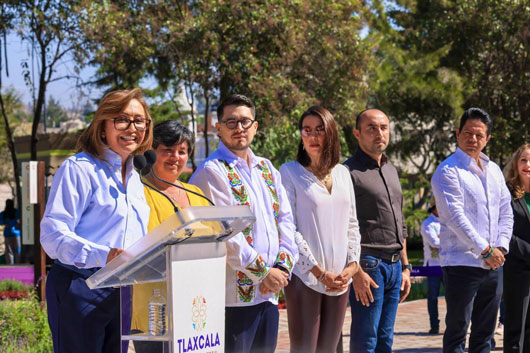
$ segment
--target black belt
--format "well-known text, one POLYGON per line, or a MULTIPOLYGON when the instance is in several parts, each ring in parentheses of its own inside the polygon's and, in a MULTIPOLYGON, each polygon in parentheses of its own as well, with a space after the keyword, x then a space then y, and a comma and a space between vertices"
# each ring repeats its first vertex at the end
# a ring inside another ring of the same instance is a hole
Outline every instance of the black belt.
POLYGON ((401 252, 399 251, 393 253, 385 252, 381 250, 372 249, 368 248, 362 248, 361 253, 361 255, 368 255, 380 258, 392 262, 392 263, 397 262, 401 259, 401 252))

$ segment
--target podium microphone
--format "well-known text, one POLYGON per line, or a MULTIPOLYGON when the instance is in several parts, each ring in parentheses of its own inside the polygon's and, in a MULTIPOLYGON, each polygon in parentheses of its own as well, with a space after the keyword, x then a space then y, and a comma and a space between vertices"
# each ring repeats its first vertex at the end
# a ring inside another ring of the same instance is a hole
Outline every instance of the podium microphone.
POLYGON ((148 184, 144 182, 143 177, 141 172, 148 164, 145 157, 142 155, 136 155, 133 160, 133 165, 140 175, 140 179, 141 183, 149 188, 154 191, 162 195, 170 202, 174 209, 175 213, 177 213, 180 211, 179 209, 169 197, 164 193, 148 184))
MULTIPOLYGON (((150 170, 153 176, 158 180, 169 185, 173 186, 203 198, 209 202, 212 206, 216 206, 210 199, 203 195, 194 191, 181 186, 162 179, 157 175, 152 167, 156 160, 156 152, 152 150, 147 150, 143 156, 140 155, 135 157, 144 157, 140 159, 147 164, 142 166, 142 169, 147 166, 150 170)), ((225 234, 218 237, 217 240, 220 241, 232 233, 232 229, 227 222, 223 220, 221 222, 227 231, 225 234)), ((175 207, 177 211, 177 207, 171 202, 175 207)), ((158 189, 157 191, 161 193, 158 189)), ((148 187, 153 188, 149 186, 149 184, 148 187)))
POLYGON ((215 206, 215 205, 210 199, 203 195, 192 190, 188 189, 184 187, 170 182, 160 178, 157 175, 152 167, 153 165, 156 161, 156 152, 152 150, 149 150, 144 153, 144 155, 147 165, 151 168, 151 172, 156 179, 162 182, 167 184, 178 188, 198 196, 206 200, 211 204, 209 205, 215 206))
MULTIPOLYGON (((164 196, 170 203, 173 206, 174 210, 182 224, 185 222, 180 212, 180 210, 174 203, 169 196, 152 186, 144 182, 143 177, 141 171, 148 165, 154 175, 154 170, 152 170, 152 162, 150 165, 147 161, 145 155, 136 155, 133 160, 133 165, 138 171, 140 175, 140 179, 141 183, 149 188, 154 191, 164 196)), ((185 231, 185 238, 170 242, 166 243, 169 245, 179 243, 189 238, 193 235, 194 231, 186 226, 185 231)), ((156 159, 156 153, 155 155, 155 161, 156 159)))

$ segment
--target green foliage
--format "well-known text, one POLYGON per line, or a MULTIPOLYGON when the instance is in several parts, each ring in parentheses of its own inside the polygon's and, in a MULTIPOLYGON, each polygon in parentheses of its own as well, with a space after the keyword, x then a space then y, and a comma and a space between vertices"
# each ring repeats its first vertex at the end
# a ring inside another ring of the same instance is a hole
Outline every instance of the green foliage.
POLYGON ((13 301, 8 300, 0 302, 0 327, 3 327, 0 331, 0 351, 3 353, 16 353, 20 352, 37 353, 42 353, 53 352, 51 336, 47 320, 46 310, 42 308, 36 299, 32 299, 13 301))
POLYGON ((92 54, 88 62, 97 66, 96 84, 113 89, 137 85, 141 79, 151 75, 157 80, 161 89, 184 87, 192 96, 211 103, 231 93, 241 93, 253 98, 258 106, 261 127, 267 127, 290 117, 293 110, 320 102, 332 111, 339 121, 350 121, 355 110, 363 106, 367 88, 363 81, 370 55, 370 46, 360 40, 359 33, 363 25, 362 15, 365 9, 359 0, 337 1, 320 0, 315 2, 276 0, 265 2, 252 2, 235 0, 179 2, 146 1, 136 2, 107 0, 102 2, 81 1, 79 9, 86 47, 92 54))
POLYGON ((22 283, 18 281, 14 280, 0 280, 0 291, 17 290, 21 291, 25 290, 29 290, 31 288, 30 286, 26 286, 22 283))
POLYGON ((403 213, 408 231, 408 238, 407 243, 412 242, 421 242, 421 235, 419 231, 423 221, 428 215, 428 213, 424 206, 430 193, 430 185, 429 180, 427 180, 420 175, 407 175, 402 173, 400 180, 403 192, 404 205, 403 209, 403 213))
POLYGON ((65 110, 56 99, 52 96, 49 100, 47 104, 46 111, 46 127, 60 127, 60 123, 69 120, 65 110))
POLYGON ((97 67, 96 76, 93 84, 100 87, 105 87, 109 90, 124 89, 130 89, 138 85, 139 81, 145 76, 150 66, 150 56, 154 54, 156 44, 152 39, 150 28, 146 23, 145 5, 137 2, 123 1, 78 1, 76 11, 79 16, 79 25, 82 32, 82 42, 84 50, 88 55, 82 55, 76 58, 82 64, 89 64, 97 67))
POLYGON ((413 52, 417 50, 428 55, 438 53, 439 66, 456 73, 466 81, 461 93, 465 100, 461 106, 465 108, 476 106, 483 108, 493 116, 495 124, 491 140, 487 148, 491 157, 502 164, 513 150, 528 140, 530 117, 530 70, 528 53, 530 53, 530 33, 527 28, 530 21, 530 8, 527 1, 482 0, 478 1, 443 0, 420 1, 416 0, 396 1, 397 5, 389 14, 391 20, 400 30, 400 39, 393 42, 402 49, 413 52))
POLYGON ((279 122, 274 126, 270 126, 258 130, 258 134, 255 139, 252 146, 253 151, 258 155, 267 158, 272 161, 275 167, 279 168, 282 164, 295 159, 300 139, 296 123, 285 120, 279 122))

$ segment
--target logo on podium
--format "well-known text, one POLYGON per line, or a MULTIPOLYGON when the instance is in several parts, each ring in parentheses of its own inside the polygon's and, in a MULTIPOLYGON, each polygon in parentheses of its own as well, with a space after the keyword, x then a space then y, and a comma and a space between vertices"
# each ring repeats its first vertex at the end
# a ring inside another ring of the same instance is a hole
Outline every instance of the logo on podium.
POLYGON ((207 310, 207 304, 205 298, 201 296, 197 296, 193 298, 192 309, 192 325, 195 331, 201 331, 206 328, 207 310))

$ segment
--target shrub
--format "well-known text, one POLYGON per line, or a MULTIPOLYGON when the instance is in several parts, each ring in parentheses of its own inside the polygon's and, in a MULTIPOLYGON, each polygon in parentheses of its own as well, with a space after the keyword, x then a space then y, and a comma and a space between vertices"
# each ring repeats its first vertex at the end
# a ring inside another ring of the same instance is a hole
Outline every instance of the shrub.
POLYGON ((14 280, 8 280, 10 279, 6 280, 0 280, 0 291, 18 290, 19 291, 27 291, 32 287, 30 286, 26 286, 22 283, 18 281, 14 280))
POLYGON ((46 310, 41 306, 36 298, 30 296, 30 298, 16 301, 6 300, 0 302, 0 340, 0 353, 17 353, 21 352, 36 353, 44 353, 53 352, 53 346, 51 338, 51 333, 48 326, 46 310))

